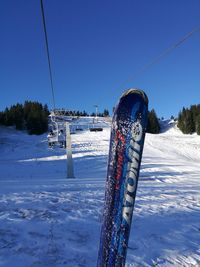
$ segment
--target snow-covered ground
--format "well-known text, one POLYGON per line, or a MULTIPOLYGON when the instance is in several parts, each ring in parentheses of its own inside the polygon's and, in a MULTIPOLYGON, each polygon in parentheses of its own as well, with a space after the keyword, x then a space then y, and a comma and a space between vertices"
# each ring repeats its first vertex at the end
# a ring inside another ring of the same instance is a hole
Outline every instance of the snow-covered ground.
MULTIPOLYGON (((93 132, 85 131, 72 135, 74 166, 76 179, 66 179, 66 160, 65 151, 58 148, 54 150, 48 148, 46 136, 32 136, 16 131, 11 128, 0 127, 0 266, 7 267, 59 267, 63 266, 74 267, 92 267, 96 266, 104 198, 104 191, 110 132, 109 126, 102 132, 93 132)), ((146 137, 137 195, 127 257, 127 267, 144 267, 157 266, 170 267, 174 266, 195 267, 200 266, 200 166, 200 136, 194 135, 183 135, 173 123, 163 122, 162 133, 158 135, 147 134, 146 137)))

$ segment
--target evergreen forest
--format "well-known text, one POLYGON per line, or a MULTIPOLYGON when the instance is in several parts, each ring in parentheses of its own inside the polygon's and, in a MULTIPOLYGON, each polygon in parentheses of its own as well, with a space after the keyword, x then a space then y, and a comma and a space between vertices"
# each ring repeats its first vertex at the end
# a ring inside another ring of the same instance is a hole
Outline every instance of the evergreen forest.
POLYGON ((183 107, 183 109, 179 112, 178 119, 178 125, 177 125, 181 131, 185 134, 191 134, 196 132, 199 136, 200 134, 200 104, 196 105, 193 105, 188 108, 183 107))
POLYGON ((160 133, 160 126, 159 121, 157 117, 156 113, 154 109, 152 109, 152 110, 148 112, 148 116, 147 131, 145 132, 149 133, 156 134, 160 133))
POLYGON ((42 106, 44 105, 38 102, 27 101, 26 100, 24 104, 17 104, 5 109, 5 111, 1 112, 0 113, 0 124, 7 126, 15 126, 17 130, 26 130, 30 134, 34 134, 38 135, 48 131, 48 121, 49 111, 47 105, 42 106))
MULTIPOLYGON (((23 104, 16 103, 18 104, 13 105, 9 108, 7 108, 2 112, 0 112, 0 124, 7 126, 15 126, 17 130, 26 130, 30 134, 35 134, 37 135, 42 134, 48 131, 48 122, 49 110, 47 105, 42 105, 41 103, 34 101, 27 101, 23 104)), ((160 127, 158 118, 154 109, 148 112, 148 119, 147 132, 150 133, 156 134, 160 132, 160 127)), ((63 110, 63 115, 68 116, 78 116, 76 117, 84 116, 88 116, 90 115, 85 111, 63 110)), ((108 109, 103 109, 105 110, 101 113, 96 114, 100 117, 108 117, 109 113, 108 109)), ((90 116, 97 116, 94 112, 90 116)))

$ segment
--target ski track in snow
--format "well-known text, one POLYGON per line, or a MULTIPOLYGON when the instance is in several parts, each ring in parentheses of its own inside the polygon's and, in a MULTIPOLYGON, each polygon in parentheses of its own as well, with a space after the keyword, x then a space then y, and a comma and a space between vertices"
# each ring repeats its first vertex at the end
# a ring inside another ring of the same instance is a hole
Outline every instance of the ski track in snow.
MULTIPOLYGON (((47 266, 58 267, 64 266, 75 267, 92 267, 96 266, 103 207, 104 201, 104 192, 110 132, 109 128, 97 133, 85 131, 72 135, 75 179, 66 179, 66 159, 65 152, 61 149, 52 150, 47 148, 46 136, 30 136, 10 128, 0 127, 0 134, 0 266, 7 267, 43 267, 47 266)), ((182 135, 173 123, 163 122, 163 132, 158 135, 147 134, 146 137, 137 195, 133 217, 126 267, 149 267, 153 266, 166 267, 200 267, 200 174, 199 170, 200 154, 200 135, 182 135)))

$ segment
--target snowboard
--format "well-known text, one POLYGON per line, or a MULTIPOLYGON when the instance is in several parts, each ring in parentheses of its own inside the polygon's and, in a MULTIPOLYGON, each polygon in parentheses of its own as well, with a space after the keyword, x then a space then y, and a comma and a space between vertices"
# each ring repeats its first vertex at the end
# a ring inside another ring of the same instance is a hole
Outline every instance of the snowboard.
POLYGON ((97 267, 121 267, 125 266, 126 257, 131 224, 134 205, 138 181, 141 160, 147 124, 148 112, 148 99, 146 95, 142 90, 134 89, 129 89, 123 93, 115 109, 112 122, 107 175, 105 194, 105 202, 99 249, 97 267))

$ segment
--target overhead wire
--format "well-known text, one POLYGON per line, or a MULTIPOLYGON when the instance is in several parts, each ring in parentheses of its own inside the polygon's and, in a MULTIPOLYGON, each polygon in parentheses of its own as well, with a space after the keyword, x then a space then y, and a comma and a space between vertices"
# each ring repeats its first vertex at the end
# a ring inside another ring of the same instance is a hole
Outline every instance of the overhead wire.
MULTIPOLYGON (((200 25, 198 25, 188 33, 175 43, 169 47, 165 50, 159 55, 150 62, 146 64, 135 72, 133 76, 123 82, 120 87, 124 86, 125 85, 129 82, 132 81, 158 62, 164 57, 167 55, 182 44, 194 34, 195 32, 200 31, 200 25)), ((47 54, 48 63, 50 79, 51 89, 54 111, 56 107, 55 102, 55 97, 53 80, 52 73, 51 63, 49 49, 47 32, 45 18, 43 2, 43 0, 40 0, 41 6, 42 17, 44 33, 45 37, 45 42, 47 54)))
POLYGON ((194 34, 195 32, 200 31, 200 25, 197 26, 183 37, 175 43, 162 52, 160 55, 155 58, 149 63, 146 64, 135 72, 133 76, 132 76, 128 79, 124 81, 121 85, 121 87, 125 85, 129 82, 131 82, 136 78, 146 71, 148 69, 154 65, 158 62, 164 57, 167 55, 182 44, 194 34))
POLYGON ((49 50, 48 39, 46 26, 45 17, 44 11, 43 0, 40 0, 41 7, 42 19, 44 32, 45 38, 45 42, 47 55, 49 71, 50 79, 51 91, 53 103, 53 107, 54 111, 56 109, 55 98, 54 87, 52 73, 51 63, 49 50))

